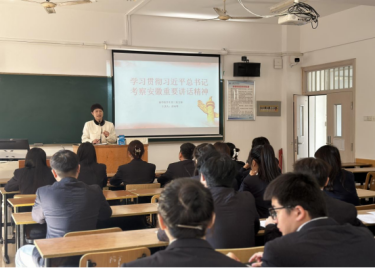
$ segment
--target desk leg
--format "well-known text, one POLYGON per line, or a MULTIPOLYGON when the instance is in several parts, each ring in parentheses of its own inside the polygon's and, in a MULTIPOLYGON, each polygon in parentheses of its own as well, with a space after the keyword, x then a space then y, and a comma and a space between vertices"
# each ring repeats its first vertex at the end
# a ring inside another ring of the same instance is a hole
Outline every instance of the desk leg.
MULTIPOLYGON (((4 226, 3 221, 3 211, 2 206, 0 209, 0 218, 1 222, 0 229, 0 244, 3 244, 3 238, 2 227, 4 226)), ((3 205, 2 200, 3 202, 3 196, 4 195, 0 194, 0 204, 1 206, 3 205)))
MULTIPOLYGON (((16 225, 16 249, 17 251, 20 247, 20 236, 21 238, 20 231, 20 225, 16 225)), ((17 206, 15 209, 15 213, 18 213, 18 209, 17 206)))
POLYGON ((51 267, 51 259, 50 258, 46 258, 45 260, 44 267, 51 267))
POLYGON ((8 214, 7 199, 7 195, 4 195, 4 237, 3 241, 4 245, 4 253, 3 257, 6 264, 9 264, 8 249, 8 236, 7 232, 8 228, 8 214))

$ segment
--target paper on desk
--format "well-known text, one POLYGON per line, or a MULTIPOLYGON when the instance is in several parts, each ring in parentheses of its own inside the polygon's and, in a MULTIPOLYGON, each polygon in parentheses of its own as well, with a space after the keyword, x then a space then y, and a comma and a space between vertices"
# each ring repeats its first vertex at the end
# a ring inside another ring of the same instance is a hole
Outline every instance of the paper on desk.
POLYGON ((367 213, 371 214, 375 216, 375 212, 369 212, 367 213))
POLYGON ((265 228, 265 222, 267 221, 264 220, 262 221, 260 221, 260 226, 264 228, 265 228))
POLYGON ((370 224, 375 223, 375 215, 369 214, 359 214, 361 215, 357 215, 357 218, 361 220, 363 222, 370 224))

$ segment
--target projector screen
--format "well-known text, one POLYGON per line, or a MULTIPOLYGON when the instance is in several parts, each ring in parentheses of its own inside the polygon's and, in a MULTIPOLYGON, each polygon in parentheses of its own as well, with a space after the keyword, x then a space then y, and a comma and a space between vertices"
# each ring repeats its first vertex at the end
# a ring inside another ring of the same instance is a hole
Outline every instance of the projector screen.
POLYGON ((169 138, 185 136, 191 137, 210 136, 214 137, 222 136, 221 129, 222 116, 221 111, 222 96, 220 90, 220 55, 203 55, 156 53, 145 52, 113 51, 114 93, 114 121, 117 135, 123 134, 127 137, 140 137, 169 138))

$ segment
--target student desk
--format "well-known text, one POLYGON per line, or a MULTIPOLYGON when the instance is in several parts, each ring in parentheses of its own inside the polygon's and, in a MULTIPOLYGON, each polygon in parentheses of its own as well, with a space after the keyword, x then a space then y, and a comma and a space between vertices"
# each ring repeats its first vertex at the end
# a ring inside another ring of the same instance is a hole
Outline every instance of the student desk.
POLYGON ((18 191, 10 192, 6 192, 4 188, 0 188, 0 194, 1 192, 0 198, 0 202, 3 206, 4 212, 4 222, 3 219, 3 211, 0 207, 0 217, 1 221, 0 230, 0 244, 4 243, 4 251, 3 258, 5 262, 5 263, 9 264, 9 260, 8 253, 7 243, 11 242, 14 243, 13 239, 9 240, 7 235, 8 225, 8 218, 7 201, 9 197, 11 197, 16 194, 20 192, 18 191), (2 226, 4 226, 4 236, 3 238, 2 230, 2 226))
POLYGON ((362 189, 357 189, 357 192, 359 199, 370 198, 375 198, 375 191, 366 190, 362 189))
POLYGON ((365 167, 361 168, 346 168, 344 169, 350 172, 354 173, 355 181, 356 182, 360 183, 362 186, 365 181, 366 177, 366 176, 368 172, 375 172, 375 167, 365 167))
POLYGON ((45 266, 49 267, 51 263, 51 258, 67 257, 72 256, 83 255, 89 253, 105 251, 120 250, 132 248, 143 247, 151 248, 156 247, 164 247, 168 245, 168 242, 159 241, 156 234, 158 229, 154 228, 150 229, 127 231, 111 233, 95 234, 80 236, 35 240, 34 243, 42 257, 45 258, 45 266))
MULTIPOLYGON (((125 217, 143 215, 158 214, 157 203, 148 203, 146 204, 123 205, 117 206, 111 206, 112 212, 112 218, 121 217, 125 217)), ((32 212, 25 212, 23 213, 16 213, 12 215, 12 217, 17 227, 16 234, 16 240, 17 244, 16 249, 23 245, 21 243, 23 240, 24 230, 24 226, 27 225, 37 224, 32 218, 32 212)))
MULTIPOLYGON (((128 191, 123 190, 121 191, 103 191, 104 197, 108 200, 117 200, 133 198, 137 198, 137 195, 134 194, 128 191)), ((35 197, 27 197, 25 198, 18 198, 8 199, 8 203, 14 208, 16 213, 18 213, 18 209, 21 207, 29 207, 34 205, 35 201, 35 197)), ((7 253, 8 246, 7 243, 6 239, 4 239, 4 260, 9 260, 7 253)), ((4 213, 4 219, 8 219, 8 215, 7 210, 5 210, 4 213)), ((6 232, 7 230, 5 227, 4 231, 6 232)), ((19 242, 16 239, 16 243, 19 242)), ((6 238, 6 236, 3 237, 6 238)))
MULTIPOLYGON (((375 209, 372 209, 368 210, 360 210, 356 211, 358 212, 358 215, 368 214, 366 213, 371 212, 375 212, 375 209)), ((362 222, 363 224, 367 226, 371 226, 375 225, 375 223, 370 223, 362 222)))
MULTIPOLYGON (((138 196, 136 197, 152 197, 153 195, 157 195, 161 193, 164 189, 162 188, 154 188, 150 189, 146 189, 130 190, 129 191, 138 196)), ((137 201, 138 203, 138 198, 137 201)))
POLYGON ((373 165, 371 164, 365 163, 353 162, 351 163, 342 163, 342 167, 345 168, 357 168, 370 167, 373 165))
MULTIPOLYGON (((158 178, 159 177, 167 171, 165 170, 156 170, 155 173, 155 178, 158 178)), ((115 177, 113 176, 117 173, 107 173, 107 177, 112 178, 110 177, 115 177)))

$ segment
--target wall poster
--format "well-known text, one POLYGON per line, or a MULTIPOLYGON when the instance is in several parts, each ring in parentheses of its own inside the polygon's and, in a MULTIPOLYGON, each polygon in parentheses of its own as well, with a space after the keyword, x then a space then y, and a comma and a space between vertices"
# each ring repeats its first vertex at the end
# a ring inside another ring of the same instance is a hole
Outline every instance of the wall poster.
POLYGON ((247 81, 229 80, 228 83, 227 92, 228 120, 244 120, 255 121, 255 113, 256 109, 255 100, 255 85, 254 81, 247 81))

